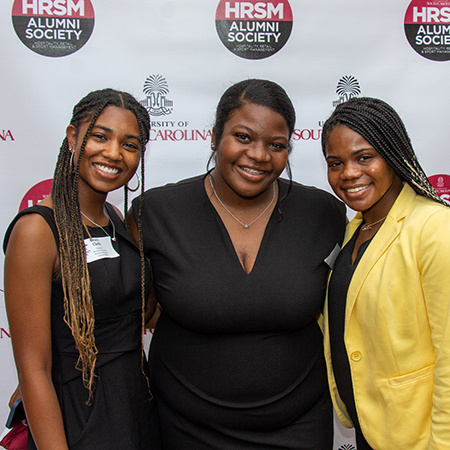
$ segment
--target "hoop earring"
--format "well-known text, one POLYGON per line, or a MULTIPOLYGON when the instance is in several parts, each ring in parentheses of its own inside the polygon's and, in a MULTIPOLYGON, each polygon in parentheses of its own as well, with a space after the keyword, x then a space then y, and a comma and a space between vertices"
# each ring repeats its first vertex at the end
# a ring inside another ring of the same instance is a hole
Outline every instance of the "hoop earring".
POLYGON ((74 169, 73 160, 74 156, 74 152, 70 146, 69 150, 71 154, 69 162, 69 166, 73 169, 74 169))
POLYGON ((128 186, 128 182, 126 186, 126 187, 129 191, 134 192, 135 192, 139 189, 140 185, 140 179, 138 173, 139 172, 135 172, 134 176, 135 175, 136 176, 138 183, 135 189, 134 187, 133 189, 128 186))

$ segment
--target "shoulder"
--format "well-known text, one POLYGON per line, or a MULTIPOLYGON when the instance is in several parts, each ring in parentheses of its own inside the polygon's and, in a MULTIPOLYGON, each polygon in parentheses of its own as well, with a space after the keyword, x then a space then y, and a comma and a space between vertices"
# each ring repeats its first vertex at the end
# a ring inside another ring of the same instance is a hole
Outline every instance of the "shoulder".
POLYGON ((41 210, 34 207, 23 211, 17 215, 8 228, 4 240, 4 251, 6 255, 10 249, 12 254, 12 252, 22 248, 31 254, 35 251, 39 251, 57 253, 57 248, 54 234, 49 224, 50 217, 53 217, 53 211, 49 208, 40 206, 41 210))
POLYGON ((449 228, 450 226, 450 208, 440 204, 426 197, 420 195, 416 195, 412 208, 408 215, 405 218, 405 223, 418 228, 420 223, 424 227, 445 227, 450 232, 449 228))
POLYGON ((145 192, 144 198, 148 197, 157 196, 167 196, 189 192, 193 190, 198 189, 199 186, 203 186, 204 175, 199 175, 191 178, 182 180, 175 183, 169 183, 163 186, 152 188, 145 192))
POLYGON ((117 221, 122 222, 124 221, 122 212, 114 205, 110 203, 106 202, 105 203, 105 207, 111 219, 115 219, 117 221))
POLYGON ((290 180, 280 179, 280 184, 283 192, 287 193, 286 200, 303 208, 311 208, 311 210, 327 212, 330 214, 336 214, 340 216, 345 216, 346 209, 344 204, 332 194, 322 189, 312 186, 307 186, 297 182, 292 182, 290 191, 288 192, 290 180))
MULTIPOLYGON (((149 209, 158 205, 158 204, 165 205, 176 203, 191 201, 198 198, 204 190, 203 184, 204 176, 206 175, 201 175, 174 183, 170 183, 163 186, 148 189, 144 194, 144 209, 149 209)), ((139 202, 139 198, 133 199, 133 209, 136 208, 139 202)))

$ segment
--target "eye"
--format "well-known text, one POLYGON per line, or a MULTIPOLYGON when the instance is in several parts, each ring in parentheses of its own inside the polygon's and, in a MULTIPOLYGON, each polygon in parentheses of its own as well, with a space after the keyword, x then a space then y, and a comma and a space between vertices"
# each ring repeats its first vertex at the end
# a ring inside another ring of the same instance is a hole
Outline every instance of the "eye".
POLYGON ((91 136, 99 140, 106 140, 106 137, 103 135, 99 133, 92 133, 91 136))
POLYGON ((373 158, 373 156, 371 155, 365 154, 367 155, 361 155, 358 159, 359 161, 365 163, 363 162, 368 162, 372 160, 373 158))
POLYGON ((132 151, 139 151, 139 146, 133 143, 129 142, 125 143, 124 142, 124 146, 127 150, 132 151))
POLYGON ((332 162, 328 162, 328 168, 331 169, 336 168, 343 163, 339 162, 341 161, 330 161, 332 162))
POLYGON ((287 146, 283 144, 278 142, 275 142, 270 144, 271 149, 276 152, 280 152, 286 149, 287 147, 287 146))
POLYGON ((235 135, 241 142, 246 143, 250 142, 250 137, 244 133, 236 133, 235 135))

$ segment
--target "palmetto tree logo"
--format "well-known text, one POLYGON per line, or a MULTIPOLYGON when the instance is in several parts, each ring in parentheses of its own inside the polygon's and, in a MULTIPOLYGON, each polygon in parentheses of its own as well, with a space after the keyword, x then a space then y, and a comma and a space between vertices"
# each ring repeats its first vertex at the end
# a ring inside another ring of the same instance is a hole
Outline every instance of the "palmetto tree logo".
POLYGON ((159 75, 152 75, 147 78, 144 84, 143 91, 146 95, 146 99, 141 101, 141 103, 148 111, 151 116, 162 116, 171 114, 173 107, 173 102, 166 97, 169 92, 168 84, 165 78, 158 74, 159 75))
POLYGON ((339 95, 339 100, 333 102, 333 106, 335 106, 361 94, 361 89, 358 81, 355 77, 351 76, 343 76, 339 81, 335 92, 339 95))
POLYGON ((354 445, 350 444, 345 444, 340 447, 339 446, 339 450, 356 450, 356 447, 354 445))

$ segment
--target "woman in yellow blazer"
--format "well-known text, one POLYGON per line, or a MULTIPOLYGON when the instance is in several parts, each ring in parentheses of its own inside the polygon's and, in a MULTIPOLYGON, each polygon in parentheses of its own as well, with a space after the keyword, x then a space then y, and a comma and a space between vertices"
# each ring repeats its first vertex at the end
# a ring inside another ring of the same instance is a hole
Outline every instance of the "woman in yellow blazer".
POLYGON ((347 228, 344 245, 335 262, 330 279, 325 310, 325 349, 331 393, 339 418, 346 427, 355 427, 358 449, 396 450, 427 449, 450 449, 450 208, 435 192, 418 162, 403 123, 394 110, 381 100, 369 98, 355 98, 338 106, 323 127, 322 145, 328 166, 328 179, 336 195, 357 213, 347 228))

